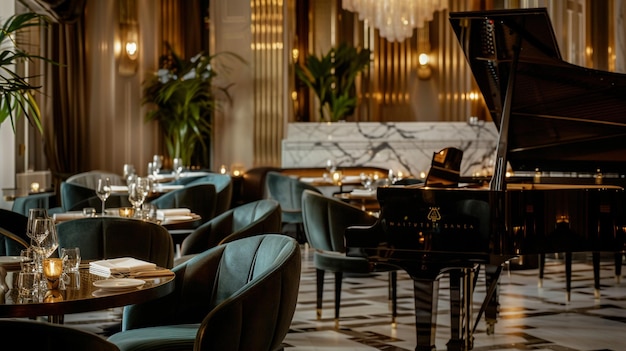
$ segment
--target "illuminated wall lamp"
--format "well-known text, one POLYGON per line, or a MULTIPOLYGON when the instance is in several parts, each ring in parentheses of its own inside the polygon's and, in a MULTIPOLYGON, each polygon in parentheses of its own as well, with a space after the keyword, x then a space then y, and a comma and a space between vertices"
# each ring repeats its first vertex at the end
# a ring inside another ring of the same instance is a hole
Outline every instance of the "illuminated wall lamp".
POLYGON ((429 55, 426 53, 420 53, 418 57, 418 61, 419 65, 418 68, 418 78, 423 80, 427 80, 431 78, 432 72, 429 62, 430 60, 429 55))

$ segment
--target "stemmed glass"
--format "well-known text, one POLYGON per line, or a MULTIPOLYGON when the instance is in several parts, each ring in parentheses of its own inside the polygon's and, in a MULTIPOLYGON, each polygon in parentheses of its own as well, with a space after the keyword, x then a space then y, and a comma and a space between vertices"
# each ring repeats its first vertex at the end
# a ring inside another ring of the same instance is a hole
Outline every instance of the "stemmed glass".
POLYGON ((175 179, 179 179, 182 172, 184 168, 183 162, 182 158, 174 158, 173 161, 173 170, 175 173, 175 179))
POLYGON ((154 155, 153 158, 153 169, 152 169, 154 177, 158 176, 163 165, 163 158, 165 158, 161 155, 154 155))
POLYGON ((139 211, 142 205, 145 200, 145 195, 143 189, 141 189, 141 185, 136 181, 129 184, 129 200, 135 209, 135 213, 139 213, 139 211))
POLYGON ((51 256, 54 251, 58 248, 59 243, 55 224, 53 218, 41 218, 35 220, 33 228, 33 234, 36 242, 33 248, 39 255, 43 259, 51 256))
POLYGON ((372 190, 372 181, 373 183, 372 175, 364 172, 362 172, 361 174, 360 172, 360 177, 361 183, 365 189, 369 191, 372 190))
POLYGON ((98 183, 96 189, 96 193, 102 202, 102 214, 104 217, 105 211, 105 203, 111 193, 111 189, 110 180, 107 176, 107 178, 102 178, 98 179, 98 183))
POLYGON ((34 228, 35 220, 38 219, 43 219, 48 218, 47 210, 43 208, 31 208, 33 209, 29 209, 27 227, 27 236, 36 241, 37 241, 34 234, 34 228))

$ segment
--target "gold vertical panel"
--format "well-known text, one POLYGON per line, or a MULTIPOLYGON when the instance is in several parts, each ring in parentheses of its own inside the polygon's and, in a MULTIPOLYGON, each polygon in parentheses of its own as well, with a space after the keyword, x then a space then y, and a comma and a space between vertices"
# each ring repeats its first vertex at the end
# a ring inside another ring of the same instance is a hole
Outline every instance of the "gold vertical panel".
POLYGON ((251 0, 252 43, 254 74, 254 119, 255 123, 254 130, 254 161, 256 165, 280 165, 281 142, 283 138, 285 113, 283 99, 287 98, 284 81, 287 71, 284 59, 284 29, 284 0, 251 0))

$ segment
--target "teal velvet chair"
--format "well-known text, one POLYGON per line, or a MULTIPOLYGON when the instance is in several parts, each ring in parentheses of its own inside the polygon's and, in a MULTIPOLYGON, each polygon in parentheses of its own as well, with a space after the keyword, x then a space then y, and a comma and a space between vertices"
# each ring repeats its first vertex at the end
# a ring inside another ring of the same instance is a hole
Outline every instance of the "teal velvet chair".
POLYGON ((203 183, 186 186, 182 188, 167 193, 149 202, 160 209, 179 208, 188 208, 194 213, 201 216, 199 223, 194 224, 189 228, 193 229, 215 217, 217 200, 216 188, 213 184, 203 183))
POLYGON ((0 256, 19 256, 22 249, 27 248, 30 242, 30 238, 26 234, 28 217, 12 211, 4 209, 0 209, 0 256))
POLYGON ((231 202, 233 194, 233 184, 232 179, 229 174, 212 173, 192 180, 185 186, 190 186, 200 184, 213 184, 215 187, 217 196, 216 201, 215 215, 218 215, 226 211, 231 208, 231 202))
POLYGON ((342 279, 344 273, 349 273, 356 277, 360 274, 368 275, 374 272, 389 272, 390 297, 392 310, 392 323, 395 323, 397 312, 396 302, 397 294, 396 286, 397 280, 397 267, 381 264, 372 267, 366 257, 353 255, 347 256, 344 235, 347 228, 351 226, 371 226, 378 220, 361 209, 331 197, 307 190, 302 194, 302 207, 304 230, 309 244, 314 251, 314 265, 316 269, 316 286, 317 294, 316 298, 317 318, 321 319, 324 277, 326 271, 333 272, 335 277, 335 324, 338 325, 340 312, 342 279))
POLYGON ((39 208, 52 209, 57 207, 57 196, 53 193, 41 193, 39 194, 32 194, 25 196, 21 196, 14 199, 11 210, 25 216, 28 216, 29 209, 35 208, 39 208))
POLYGON ((174 249, 172 238, 167 229, 158 224, 129 218, 106 217, 102 218, 92 217, 71 220, 59 223, 57 229, 59 240, 59 247, 79 247, 81 251, 81 259, 86 260, 95 260, 129 256, 155 263, 160 267, 169 268, 173 267, 174 249))
POLYGON ((49 351, 84 350, 95 351, 119 351, 118 347, 104 338, 96 334, 73 327, 45 322, 41 322, 23 319, 0 319, 0 330, 3 336, 2 341, 2 350, 26 350, 49 351))
POLYGON ((276 200, 281 205, 282 220, 282 224, 295 225, 296 233, 296 239, 301 243, 306 242, 302 227, 303 223, 302 206, 302 193, 306 190, 316 192, 321 194, 321 191, 312 185, 301 181, 295 177, 279 173, 274 171, 269 171, 266 176, 267 187, 269 198, 276 200))
POLYGON ((192 256, 215 246, 246 237, 264 233, 278 233, 281 229, 281 219, 280 206, 276 201, 269 199, 265 199, 242 205, 227 211, 204 224, 195 230, 182 241, 181 250, 182 257, 175 260, 175 264, 186 261, 192 256))
POLYGON ((282 342, 289 330, 297 302, 301 270, 300 247, 294 239, 280 234, 264 234, 245 238, 215 247, 200 254, 173 269, 176 274, 175 291, 163 298, 124 308, 121 332, 112 335, 107 339, 124 351, 151 350, 218 350, 222 351, 247 350, 263 351, 283 349, 282 342))
POLYGON ((126 180, 122 178, 122 176, 118 174, 105 171, 97 170, 89 171, 75 174, 67 178, 66 181, 68 183, 79 185, 95 190, 97 186, 99 178, 110 178, 110 185, 126 185, 126 180))
MULTIPOLYGON (((86 207, 93 207, 99 212, 101 212, 102 204, 101 200, 95 195, 95 190, 82 185, 65 182, 62 182, 60 186, 61 204, 62 211, 79 211, 86 207)), ((106 200, 106 208, 130 207, 131 205, 127 194, 113 194, 106 200)))

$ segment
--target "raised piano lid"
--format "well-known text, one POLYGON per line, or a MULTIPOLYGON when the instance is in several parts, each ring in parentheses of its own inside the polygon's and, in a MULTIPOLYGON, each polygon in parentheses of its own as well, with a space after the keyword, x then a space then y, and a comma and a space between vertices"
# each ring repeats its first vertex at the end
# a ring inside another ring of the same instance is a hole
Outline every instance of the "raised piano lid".
POLYGON ((562 60, 546 8, 532 9, 450 13, 450 23, 461 45, 496 126, 500 130, 500 120, 507 92, 507 85, 512 67, 516 67, 512 88, 507 147, 507 159, 514 171, 552 171, 594 173, 598 170, 604 173, 626 174, 626 75, 591 69, 573 65, 562 60), (516 47, 520 47, 518 65, 512 65, 516 47))

